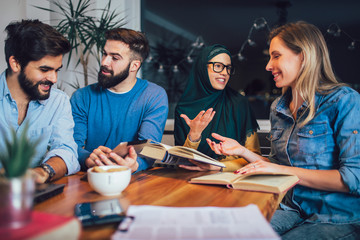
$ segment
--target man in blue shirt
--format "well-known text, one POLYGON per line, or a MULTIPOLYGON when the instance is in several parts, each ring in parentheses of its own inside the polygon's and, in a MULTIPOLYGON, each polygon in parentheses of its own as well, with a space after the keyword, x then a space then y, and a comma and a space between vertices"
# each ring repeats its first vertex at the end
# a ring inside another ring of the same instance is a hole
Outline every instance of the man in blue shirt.
POLYGON ((108 30, 105 36, 106 42, 104 47, 100 70, 98 74, 98 83, 90 85, 75 92, 71 99, 72 110, 75 123, 74 138, 78 146, 79 161, 83 170, 93 166, 102 165, 124 165, 130 167, 132 172, 144 170, 152 166, 153 161, 138 157, 133 147, 128 147, 128 154, 122 157, 110 151, 121 142, 127 142, 138 140, 150 139, 160 142, 168 114, 168 102, 166 93, 164 89, 155 84, 136 77, 138 71, 149 52, 148 41, 142 33, 124 28, 108 30))
POLYGON ((5 41, 5 54, 8 67, 0 76, 0 128, 2 134, 0 140, 0 152, 5 152, 5 139, 10 139, 11 133, 11 128, 15 129, 18 137, 24 132, 25 123, 29 123, 28 138, 32 141, 37 141, 36 153, 30 164, 37 176, 36 182, 42 183, 57 179, 67 174, 73 174, 80 169, 77 159, 76 143, 73 138, 73 130, 74 124, 71 112, 71 108, 68 96, 60 90, 52 89, 52 85, 57 82, 57 74, 62 66, 62 56, 70 50, 70 43, 63 36, 52 27, 37 20, 25 20, 9 24, 6 29, 8 35, 5 41))

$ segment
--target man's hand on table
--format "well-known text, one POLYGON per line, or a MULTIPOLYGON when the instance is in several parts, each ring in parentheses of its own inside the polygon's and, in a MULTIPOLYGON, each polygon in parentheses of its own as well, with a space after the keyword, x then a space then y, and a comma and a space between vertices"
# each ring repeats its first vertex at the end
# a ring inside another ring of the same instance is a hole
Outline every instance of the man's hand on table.
POLYGON ((127 147, 128 153, 125 157, 122 157, 115 153, 109 148, 104 146, 99 146, 98 148, 94 150, 86 160, 85 163, 88 168, 90 168, 96 166, 113 165, 117 165, 126 166, 130 168, 132 172, 134 172, 138 169, 139 165, 137 161, 137 155, 135 149, 131 146, 127 147))

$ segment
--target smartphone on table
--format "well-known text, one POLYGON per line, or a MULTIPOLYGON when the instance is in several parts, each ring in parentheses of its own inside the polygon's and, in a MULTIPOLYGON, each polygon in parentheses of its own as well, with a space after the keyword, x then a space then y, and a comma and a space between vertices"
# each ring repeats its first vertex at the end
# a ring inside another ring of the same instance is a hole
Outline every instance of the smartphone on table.
POLYGON ((107 200, 103 200, 95 202, 90 202, 80 203, 75 205, 75 215, 81 222, 84 227, 104 224, 113 223, 120 223, 126 216, 124 208, 120 203, 119 199, 109 199, 107 200))

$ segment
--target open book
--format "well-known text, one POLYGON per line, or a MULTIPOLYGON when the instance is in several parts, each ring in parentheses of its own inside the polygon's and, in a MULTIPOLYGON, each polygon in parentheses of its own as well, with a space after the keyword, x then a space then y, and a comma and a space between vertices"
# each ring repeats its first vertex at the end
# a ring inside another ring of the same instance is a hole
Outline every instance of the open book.
POLYGON ((227 172, 221 172, 212 174, 190 179, 190 183, 210 184, 214 184, 225 185, 230 188, 243 190, 256 191, 276 193, 283 193, 291 188, 299 182, 299 178, 295 175, 286 174, 282 173, 257 173, 241 174, 243 175, 227 172))
POLYGON ((186 159, 190 159, 204 163, 215 165, 224 168, 225 166, 224 164, 194 149, 181 146, 171 146, 161 143, 156 142, 152 140, 141 140, 143 141, 125 142, 121 143, 112 150, 120 156, 125 156, 127 153, 127 146, 132 145, 135 149, 138 155, 155 160, 155 162, 165 165, 194 165, 186 159))

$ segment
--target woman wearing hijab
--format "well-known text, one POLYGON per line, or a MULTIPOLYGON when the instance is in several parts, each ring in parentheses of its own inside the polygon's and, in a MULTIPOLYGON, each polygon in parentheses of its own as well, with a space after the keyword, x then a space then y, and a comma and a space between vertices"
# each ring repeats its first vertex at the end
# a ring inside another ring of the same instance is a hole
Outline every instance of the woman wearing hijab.
MULTIPOLYGON (((211 137, 210 133, 215 132, 237 140, 253 151, 260 153, 259 141, 256 132, 258 125, 246 98, 227 86, 231 74, 234 74, 234 68, 231 63, 231 54, 223 45, 213 45, 203 49, 192 67, 186 88, 175 110, 175 127, 174 131, 175 145, 183 145, 187 147, 193 148, 213 158, 219 158, 210 148, 205 139, 211 137)), ((220 160, 225 164, 224 171, 233 171, 246 164, 246 161, 235 156, 229 156, 220 160)), ((209 170, 222 170, 221 168, 213 165, 192 162, 196 166, 180 166, 190 170, 206 171, 209 170)))

